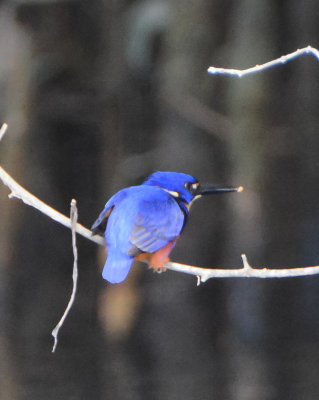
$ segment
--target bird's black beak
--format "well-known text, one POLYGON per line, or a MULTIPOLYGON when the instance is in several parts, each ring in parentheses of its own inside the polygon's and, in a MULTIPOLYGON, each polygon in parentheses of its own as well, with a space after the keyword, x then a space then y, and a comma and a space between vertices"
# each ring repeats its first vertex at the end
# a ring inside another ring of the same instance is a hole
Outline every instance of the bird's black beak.
POLYGON ((228 193, 233 192, 241 192, 244 190, 243 186, 237 187, 238 188, 230 187, 220 187, 215 185, 209 184, 200 184, 197 191, 197 195, 216 194, 228 193))

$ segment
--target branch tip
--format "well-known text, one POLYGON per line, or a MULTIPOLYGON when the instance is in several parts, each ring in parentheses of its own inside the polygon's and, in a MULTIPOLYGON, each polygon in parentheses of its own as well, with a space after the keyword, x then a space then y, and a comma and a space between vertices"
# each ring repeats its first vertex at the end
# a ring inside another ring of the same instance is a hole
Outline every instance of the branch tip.
POLYGON ((241 255, 241 256, 243 264, 243 269, 246 270, 251 270, 252 268, 249 263, 246 255, 244 254, 241 255))
POLYGON ((0 142, 1 140, 5 134, 7 130, 8 126, 8 124, 7 123, 3 123, 0 129, 0 142))

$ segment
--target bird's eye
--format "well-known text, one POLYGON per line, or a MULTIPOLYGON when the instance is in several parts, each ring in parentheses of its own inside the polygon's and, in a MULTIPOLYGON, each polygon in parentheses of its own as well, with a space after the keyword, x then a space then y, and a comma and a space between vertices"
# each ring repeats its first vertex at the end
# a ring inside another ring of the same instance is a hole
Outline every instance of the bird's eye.
POLYGON ((199 186, 199 183, 198 182, 194 183, 188 182, 185 184, 185 188, 191 193, 194 194, 197 190, 199 186))

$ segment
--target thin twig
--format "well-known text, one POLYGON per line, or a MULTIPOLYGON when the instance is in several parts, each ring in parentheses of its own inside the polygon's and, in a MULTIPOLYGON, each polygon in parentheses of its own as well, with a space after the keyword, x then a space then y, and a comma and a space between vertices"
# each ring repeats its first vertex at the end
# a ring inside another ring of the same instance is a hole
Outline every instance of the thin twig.
POLYGON ((76 294, 77 289, 78 271, 78 255, 76 241, 76 226, 78 218, 78 212, 75 198, 71 200, 70 216, 71 221, 72 241, 72 246, 74 259, 73 266, 73 271, 72 275, 73 281, 73 287, 70 299, 66 308, 60 320, 52 332, 52 336, 54 337, 54 344, 52 350, 53 354, 55 352, 58 342, 58 335, 59 331, 62 326, 74 302, 76 294))
POLYGON ((8 127, 7 123, 3 123, 3 124, 0 129, 0 141, 1 141, 3 137, 6 132, 8 127))
POLYGON ((281 64, 285 64, 289 61, 303 55, 307 54, 311 54, 319 60, 319 50, 308 45, 307 47, 297 50, 289 54, 280 57, 276 59, 265 63, 261 65, 257 65, 243 70, 237 69, 219 68, 212 66, 208 68, 208 73, 213 74, 221 74, 235 76, 240 78, 244 76, 256 73, 273 67, 281 64))

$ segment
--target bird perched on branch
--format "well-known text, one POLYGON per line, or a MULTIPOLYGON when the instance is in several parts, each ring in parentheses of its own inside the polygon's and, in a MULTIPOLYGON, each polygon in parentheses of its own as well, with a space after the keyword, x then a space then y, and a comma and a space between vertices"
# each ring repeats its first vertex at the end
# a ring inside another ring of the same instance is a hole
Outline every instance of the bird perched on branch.
POLYGON ((197 179, 192 176, 183 173, 158 171, 149 176, 141 185, 129 187, 119 191, 107 202, 103 210, 91 228, 93 234, 104 235, 107 246, 107 257, 103 271, 103 278, 112 283, 122 282, 126 278, 135 259, 140 260, 148 260, 149 266, 157 270, 161 270, 164 263, 168 261, 168 257, 181 233, 187 221, 190 207, 194 200, 204 195, 242 191, 243 187, 235 188, 222 188, 209 184, 200 184, 197 179))

